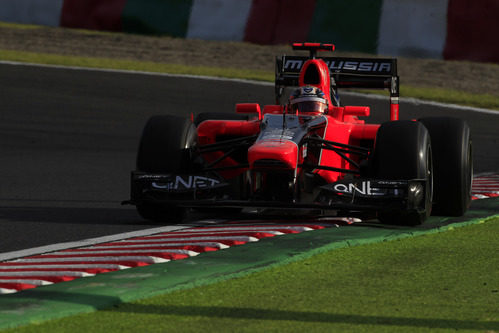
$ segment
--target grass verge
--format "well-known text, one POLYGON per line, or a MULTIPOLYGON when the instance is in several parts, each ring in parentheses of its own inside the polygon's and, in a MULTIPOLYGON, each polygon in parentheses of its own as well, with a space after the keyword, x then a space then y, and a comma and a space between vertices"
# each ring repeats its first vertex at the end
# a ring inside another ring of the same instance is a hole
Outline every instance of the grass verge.
POLYGON ((272 81, 274 78, 274 74, 269 72, 241 69, 194 66, 150 62, 120 59, 86 57, 50 54, 26 52, 22 51, 0 50, 0 59, 8 61, 12 61, 53 65, 71 66, 104 69, 131 70, 159 73, 182 74, 244 79, 262 81, 272 81))
MULTIPOLYGON (((53 65, 75 66, 79 67, 100 68, 142 71, 159 73, 184 74, 221 77, 273 82, 274 78, 274 72, 229 68, 203 67, 140 61, 121 59, 98 58, 28 52, 7 50, 0 50, 0 59, 8 61, 12 61, 53 65)), ((410 97, 441 102, 499 110, 499 97, 485 94, 473 94, 452 90, 437 88, 413 87, 411 86, 401 85, 401 96, 406 97, 410 97)), ((382 93, 379 91, 368 91, 371 93, 382 93)))
POLYGON ((43 26, 30 24, 25 24, 15 23, 0 21, 0 27, 16 29, 28 30, 33 29, 38 29, 42 27, 43 26))
POLYGON ((90 314, 80 315, 13 330, 17 332, 41 332, 136 331, 172 331, 187 332, 216 330, 221 331, 337 331, 366 332, 379 331, 408 332, 425 330, 440 331, 492 331, 499 330, 499 316, 497 309, 499 294, 499 257, 493 255, 497 250, 496 236, 499 232, 499 217, 483 223, 450 230, 446 232, 387 242, 340 249, 317 255, 308 259, 223 282, 124 304, 111 309, 90 314))

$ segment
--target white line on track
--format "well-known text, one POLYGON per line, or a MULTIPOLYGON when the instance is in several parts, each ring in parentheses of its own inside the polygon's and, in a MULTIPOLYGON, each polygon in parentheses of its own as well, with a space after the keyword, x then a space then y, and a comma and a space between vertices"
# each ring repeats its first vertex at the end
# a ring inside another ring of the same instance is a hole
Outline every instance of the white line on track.
POLYGON ((169 232, 189 228, 193 226, 187 225, 176 225, 172 226, 167 226, 136 231, 88 239, 79 241, 62 243, 39 247, 22 250, 3 253, 0 254, 0 261, 11 260, 17 258, 26 257, 42 253, 52 252, 67 249, 95 245, 93 244, 112 242, 128 238, 148 236, 158 233, 169 232))
POLYGON ((489 195, 479 194, 475 194, 475 193, 472 195, 478 199, 487 199, 491 197, 489 195))
POLYGON ((6 283, 17 284, 15 283, 24 284, 28 284, 38 286, 50 285, 54 283, 49 281, 43 280, 21 279, 0 279, 0 283, 6 283))
POLYGON ((23 263, 33 263, 54 262, 85 262, 89 263, 94 262, 117 262, 122 261, 139 262, 143 262, 151 264, 168 262, 171 260, 158 257, 150 256, 114 256, 110 257, 81 257, 59 258, 47 258, 27 259, 23 259, 18 262, 23 263))
POLYGON ((11 265, 5 266, 7 265, 0 266, 0 272, 19 269, 25 269, 36 270, 43 269, 41 270, 52 269, 76 269, 74 270, 81 269, 109 269, 120 270, 130 268, 129 266, 120 265, 116 264, 63 264, 55 265, 57 264, 45 265, 38 265, 36 264, 32 265, 24 264, 20 263, 19 265, 11 265))
MULTIPOLYGON (((214 242, 188 242, 186 243, 177 243, 157 244, 146 246, 149 248, 162 248, 162 247, 166 248, 177 247, 194 246, 214 248, 221 249, 225 249, 230 247, 222 243, 214 242)), ((131 244, 127 244, 127 239, 122 242, 117 242, 109 244, 101 245, 97 244, 96 246, 86 247, 81 249, 91 248, 89 249, 111 249, 117 247, 137 248, 144 247, 144 244, 139 244, 133 245, 131 244), (126 245, 121 244, 125 243, 126 245)), ((148 243, 150 242, 145 242, 148 243)))
POLYGON ((9 294, 18 292, 18 290, 14 289, 0 288, 0 294, 9 294))
POLYGON ((476 178, 485 177, 485 176, 495 178, 499 178, 499 170, 497 171, 491 171, 478 173, 473 175, 475 179, 476 178))
POLYGON ((208 236, 204 237, 203 236, 199 237, 189 237, 169 238, 170 237, 159 238, 134 239, 127 240, 127 242, 135 243, 136 242, 140 243, 145 242, 163 242, 165 245, 168 242, 194 241, 211 241, 224 240, 231 241, 250 242, 254 242, 258 241, 258 238, 249 236, 208 236))
POLYGON ((275 230, 288 230, 300 232, 314 230, 309 227, 300 227, 273 225, 275 226, 263 226, 259 227, 257 226, 251 227, 231 225, 226 226, 214 227, 202 227, 190 230, 174 231, 173 235, 181 234, 194 233, 218 233, 223 234, 223 233, 246 232, 271 232, 275 230))
MULTIPOLYGON (((226 78, 208 76, 181 74, 157 73, 153 72, 128 70, 110 69, 105 69, 73 66, 51 65, 18 62, 14 61, 0 61, 0 64, 16 66, 25 66, 60 69, 84 71, 91 71, 126 74, 131 74, 168 77, 181 78, 186 78, 202 80, 233 82, 243 83, 264 86, 274 86, 274 83, 270 82, 249 80, 242 79, 226 78)), ((402 102, 417 105, 427 105, 461 110, 495 115, 499 115, 499 110, 495 110, 473 107, 422 100, 414 98, 401 97, 399 102, 402 102)), ((382 95, 349 92, 343 91, 342 95, 356 96, 365 98, 376 99, 387 99, 387 97, 382 95)))
POLYGON ((47 271, 25 272, 0 272, 0 279, 1 277, 10 276, 35 276, 33 275, 40 276, 44 276, 48 277, 52 276, 55 277, 60 276, 83 277, 95 276, 95 274, 85 272, 73 271, 51 271, 47 270, 47 271))
POLYGON ((87 255, 91 256, 97 254, 119 255, 125 253, 125 254, 150 253, 165 253, 184 254, 190 256, 196 256, 200 253, 190 250, 174 249, 156 250, 150 249, 144 250, 140 250, 132 249, 126 250, 106 249, 96 248, 94 249, 89 249, 82 251, 78 250, 70 251, 61 251, 48 254, 52 256, 52 255, 64 257, 70 257, 78 255, 87 255))
POLYGON ((259 231, 255 230, 251 231, 247 230, 239 231, 241 230, 229 231, 217 231, 213 232, 205 229, 204 232, 200 231, 194 231, 192 232, 189 230, 185 232, 177 233, 173 233, 174 236, 188 236, 199 235, 201 232, 203 235, 216 236, 220 235, 221 236, 239 234, 243 233, 246 234, 262 233, 274 235, 282 235, 285 233, 273 230, 265 230, 259 231))

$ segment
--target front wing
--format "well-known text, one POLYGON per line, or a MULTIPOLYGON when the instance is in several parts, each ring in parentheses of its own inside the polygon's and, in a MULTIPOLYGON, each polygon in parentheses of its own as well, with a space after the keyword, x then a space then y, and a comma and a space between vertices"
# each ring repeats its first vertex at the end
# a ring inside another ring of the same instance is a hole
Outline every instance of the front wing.
POLYGON ((314 192, 313 199, 306 201, 271 201, 253 200, 249 197, 241 199, 241 196, 234 193, 229 183, 214 173, 180 175, 172 174, 153 174, 138 172, 132 172, 131 181, 131 200, 123 203, 139 205, 143 203, 149 203, 179 206, 189 208, 253 207, 258 208, 294 208, 332 210, 344 212, 361 212, 398 211, 402 210, 424 212, 425 194, 428 184, 424 179, 401 180, 358 179, 343 180, 318 187, 314 192))

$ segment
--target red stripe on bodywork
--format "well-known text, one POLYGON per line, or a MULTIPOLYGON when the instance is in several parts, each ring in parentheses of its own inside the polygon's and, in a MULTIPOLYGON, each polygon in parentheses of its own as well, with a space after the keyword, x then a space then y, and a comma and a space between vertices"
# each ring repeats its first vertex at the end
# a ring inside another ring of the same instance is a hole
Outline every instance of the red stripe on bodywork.
MULTIPOLYGON (((257 142, 248 149, 248 161, 251 169, 261 168, 265 168, 265 166, 255 166, 255 163, 264 160, 280 161, 283 169, 290 170, 297 169, 299 161, 298 148, 297 144, 290 140, 266 139, 257 142)), ((271 164, 270 168, 276 169, 275 164, 271 164)))
POLYGON ((295 41, 306 41, 314 13, 316 0, 254 0, 252 4, 245 31, 244 41, 261 44, 278 44, 287 43, 295 41))
MULTIPOLYGON (((232 137, 240 137, 256 135, 260 132, 260 121, 220 120, 207 120, 200 123, 197 129, 198 138, 198 142, 200 146, 216 143, 217 137, 227 136, 232 137)), ((229 156, 224 158, 223 159, 224 153, 221 151, 214 151, 214 152, 202 154, 207 163, 215 163, 213 167, 233 167, 239 165, 239 163, 229 156)), ((221 176, 228 179, 235 177, 244 172, 244 169, 237 169, 233 170, 228 170, 220 171, 221 176)))
POLYGON ((121 19, 126 0, 87 0, 83 1, 79 0, 65 0, 62 9, 61 20, 60 25, 64 27, 97 30, 122 31, 122 21, 121 19))

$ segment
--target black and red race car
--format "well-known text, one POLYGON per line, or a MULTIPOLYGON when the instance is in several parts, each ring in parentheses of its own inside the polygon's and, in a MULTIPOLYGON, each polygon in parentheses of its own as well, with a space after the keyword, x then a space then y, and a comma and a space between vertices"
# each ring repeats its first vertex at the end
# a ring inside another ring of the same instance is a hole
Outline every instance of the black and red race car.
POLYGON ((318 43, 293 43, 293 49, 309 51, 309 56, 284 56, 276 58, 276 78, 275 83, 276 105, 236 104, 236 113, 202 113, 190 118, 171 115, 152 116, 144 128, 137 156, 137 169, 131 173, 131 201, 143 218, 159 221, 165 221, 181 217, 187 209, 228 208, 232 211, 250 207, 257 211, 298 209, 305 212, 378 219, 383 223, 410 225, 420 224, 432 214, 457 216, 464 214, 470 204, 472 175, 472 146, 469 127, 461 119, 436 117, 413 120, 398 120, 399 81, 396 59, 327 57, 317 57, 317 51, 334 51, 334 45, 318 43), (369 106, 342 106, 337 92, 342 88, 388 89, 390 93, 390 120, 381 124, 367 124, 358 117, 369 117, 369 106))

